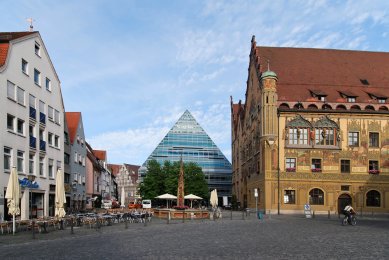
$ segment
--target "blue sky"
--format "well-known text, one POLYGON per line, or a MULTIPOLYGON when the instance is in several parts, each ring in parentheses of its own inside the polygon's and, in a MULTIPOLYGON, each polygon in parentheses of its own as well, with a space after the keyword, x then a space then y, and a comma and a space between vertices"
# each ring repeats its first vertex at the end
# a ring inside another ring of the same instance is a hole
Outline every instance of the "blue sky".
POLYGON ((109 163, 142 164, 187 108, 226 156, 231 161, 230 96, 237 102, 240 98, 244 101, 251 36, 256 35, 257 44, 269 46, 327 48, 378 51, 389 51, 389 0, 334 1, 316 0, 286 1, 267 0, 257 1, 179 0, 159 1, 144 0, 140 1, 38 1, 28 1, 6 0, 1 2, 0 31, 28 31, 27 17, 33 17, 35 30, 40 32, 62 83, 62 90, 66 111, 82 111, 86 138, 93 148, 107 150, 109 163))

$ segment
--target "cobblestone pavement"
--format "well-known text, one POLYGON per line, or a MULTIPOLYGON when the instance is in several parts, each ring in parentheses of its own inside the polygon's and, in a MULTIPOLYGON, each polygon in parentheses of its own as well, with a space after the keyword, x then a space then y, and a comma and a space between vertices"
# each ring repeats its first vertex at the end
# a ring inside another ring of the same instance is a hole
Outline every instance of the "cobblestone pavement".
POLYGON ((314 219, 306 219, 302 216, 279 215, 267 216, 262 220, 257 220, 253 214, 243 220, 240 212, 234 212, 232 221, 230 217, 230 213, 224 214, 223 219, 214 221, 210 220, 188 220, 184 223, 180 220, 171 221, 168 225, 166 220, 155 219, 146 225, 139 223, 128 224, 128 229, 121 223, 99 229, 91 229, 83 227, 74 229, 74 234, 70 234, 70 227, 62 231, 52 231, 47 234, 38 234, 33 240, 31 233, 23 232, 14 235, 0 235, 0 259, 150 259, 314 259, 389 259, 389 218, 371 218, 367 217, 359 218, 356 226, 341 226, 340 220, 336 217, 329 219, 325 216, 318 216, 314 219))

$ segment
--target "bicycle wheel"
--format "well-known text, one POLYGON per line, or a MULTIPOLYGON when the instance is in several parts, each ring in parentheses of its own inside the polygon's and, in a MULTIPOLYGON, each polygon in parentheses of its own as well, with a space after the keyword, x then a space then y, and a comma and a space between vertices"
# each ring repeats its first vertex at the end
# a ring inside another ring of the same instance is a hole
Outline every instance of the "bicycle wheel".
POLYGON ((351 219, 351 224, 352 226, 356 225, 356 219, 357 218, 353 217, 351 219))
POLYGON ((344 217, 342 221, 342 224, 343 226, 348 224, 348 222, 347 217, 344 217))

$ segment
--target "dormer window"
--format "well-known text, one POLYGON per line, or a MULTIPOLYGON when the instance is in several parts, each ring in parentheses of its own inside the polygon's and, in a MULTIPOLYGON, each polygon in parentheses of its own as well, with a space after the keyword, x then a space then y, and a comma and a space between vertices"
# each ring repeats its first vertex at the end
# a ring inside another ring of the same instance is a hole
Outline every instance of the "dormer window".
POLYGON ((378 98, 378 103, 382 104, 386 103, 386 99, 384 98, 378 98))
POLYGON ((356 102, 356 98, 354 97, 347 97, 347 102, 351 103, 355 103, 356 102))
POLYGON ((327 94, 320 90, 310 90, 312 97, 316 98, 320 101, 325 102, 326 100, 326 98, 327 94))
POLYGON ((370 85, 367 79, 360 79, 360 82, 364 85, 370 85))

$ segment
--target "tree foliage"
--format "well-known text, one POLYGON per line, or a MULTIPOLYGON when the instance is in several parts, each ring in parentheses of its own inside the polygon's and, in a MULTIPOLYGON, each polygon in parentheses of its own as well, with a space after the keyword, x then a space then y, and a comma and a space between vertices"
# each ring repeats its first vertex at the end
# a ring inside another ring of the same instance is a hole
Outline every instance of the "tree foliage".
MULTIPOLYGON (((157 196, 162 194, 169 193, 175 195, 177 194, 179 172, 180 170, 180 162, 165 161, 162 167, 155 159, 148 162, 146 175, 140 188, 140 192, 143 199, 153 199, 157 196)), ((184 189, 185 195, 192 193, 205 199, 208 199, 208 188, 204 173, 203 173, 201 168, 195 163, 192 162, 188 163, 184 163, 184 171, 185 185, 184 189)))

